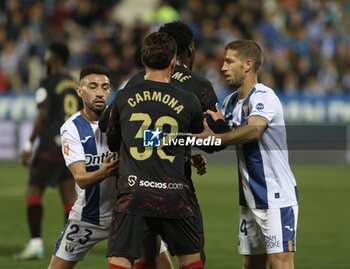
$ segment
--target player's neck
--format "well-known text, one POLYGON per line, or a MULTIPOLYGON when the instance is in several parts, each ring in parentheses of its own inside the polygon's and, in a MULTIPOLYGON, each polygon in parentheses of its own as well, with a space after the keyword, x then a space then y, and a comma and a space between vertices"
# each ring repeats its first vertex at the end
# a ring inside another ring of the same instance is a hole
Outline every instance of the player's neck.
POLYGON ((64 73, 65 69, 64 66, 60 65, 55 65, 51 66, 51 75, 54 75, 64 73))
POLYGON ((256 78, 254 79, 248 79, 238 90, 239 99, 246 99, 251 91, 257 83, 257 79, 256 78))
POLYGON ((144 77, 145 80, 147 80, 159 82, 166 83, 170 83, 171 75, 171 71, 167 69, 161 70, 147 70, 146 68, 146 73, 144 77))
POLYGON ((82 116, 89 122, 91 123, 95 123, 99 120, 101 115, 99 115, 92 111, 87 109, 84 107, 81 111, 82 116))

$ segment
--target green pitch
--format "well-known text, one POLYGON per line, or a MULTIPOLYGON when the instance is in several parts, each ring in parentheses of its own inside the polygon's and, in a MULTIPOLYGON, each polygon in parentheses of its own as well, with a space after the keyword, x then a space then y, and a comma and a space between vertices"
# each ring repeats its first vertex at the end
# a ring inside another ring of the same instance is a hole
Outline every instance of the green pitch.
MULTIPOLYGON (((350 170, 348 166, 342 165, 323 165, 292 165, 299 187, 300 203, 297 244, 297 251, 295 260, 296 268, 307 269, 350 269, 349 261, 350 245, 350 215, 349 211, 350 179, 350 170)), ((25 218, 25 189, 27 177, 27 170, 18 164, 12 163, 0 163, 1 186, 0 191, 0 212, 1 216, 0 229, 0 269, 30 269, 47 268, 53 246, 63 226, 63 213, 60 201, 56 190, 51 189, 45 194, 43 233, 45 244, 46 258, 39 261, 16 262, 11 259, 12 254, 20 250, 28 240, 28 231, 25 218)), ((214 269, 229 269, 240 268, 241 258, 237 253, 237 231, 238 219, 236 167, 229 163, 219 164, 210 162, 207 174, 201 177, 195 177, 195 182, 203 213, 206 237, 207 268, 214 269)), ((102 243, 96 246, 84 262, 80 263, 76 268, 109 268, 104 257, 106 244, 102 243)))

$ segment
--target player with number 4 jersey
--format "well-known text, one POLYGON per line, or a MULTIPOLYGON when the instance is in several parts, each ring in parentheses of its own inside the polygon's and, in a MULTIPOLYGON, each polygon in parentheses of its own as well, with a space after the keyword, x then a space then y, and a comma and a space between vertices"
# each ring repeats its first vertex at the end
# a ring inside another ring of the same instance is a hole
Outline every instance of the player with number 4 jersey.
POLYGON ((297 184, 289 164, 286 131, 282 104, 272 89, 262 83, 258 83, 258 71, 263 61, 263 54, 259 45, 251 40, 236 40, 226 44, 222 69, 228 83, 237 90, 224 100, 224 116, 221 112, 207 111, 214 119, 225 119, 232 130, 222 134, 214 134, 205 123, 205 131, 201 134, 195 136, 203 138, 214 135, 222 139, 222 143, 226 145, 236 145, 236 151, 238 166, 240 216, 239 231, 239 251, 243 258, 242 268, 251 269, 266 268, 267 264, 272 269, 294 269, 294 253, 296 249, 296 240, 298 213, 298 197, 297 184))

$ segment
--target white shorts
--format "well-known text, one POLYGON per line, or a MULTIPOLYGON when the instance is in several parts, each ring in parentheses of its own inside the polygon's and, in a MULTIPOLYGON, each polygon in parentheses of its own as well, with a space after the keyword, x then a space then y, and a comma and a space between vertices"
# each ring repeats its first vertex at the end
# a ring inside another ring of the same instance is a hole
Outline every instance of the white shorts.
MULTIPOLYGON (((60 258, 65 260, 74 262, 81 261, 85 258, 86 254, 91 250, 94 245, 108 238, 110 229, 110 226, 104 226, 96 225, 81 221, 77 220, 68 219, 66 224, 63 229, 60 236, 57 241, 54 248, 53 255, 60 258)), ((161 240, 160 253, 167 251, 167 248, 163 240, 161 240)))
POLYGON ((66 224, 62 231, 60 236, 57 241, 54 248, 53 255, 62 259, 73 262, 78 261, 82 261, 85 257, 87 253, 91 250, 94 245, 108 238, 110 226, 104 226, 96 225, 81 221, 77 220, 68 219, 66 224))
POLYGON ((253 209, 243 206, 240 207, 239 237, 238 248, 240 254, 245 255, 268 254, 287 252, 296 252, 296 237, 298 214, 298 206, 294 206, 282 208, 264 209, 253 209))

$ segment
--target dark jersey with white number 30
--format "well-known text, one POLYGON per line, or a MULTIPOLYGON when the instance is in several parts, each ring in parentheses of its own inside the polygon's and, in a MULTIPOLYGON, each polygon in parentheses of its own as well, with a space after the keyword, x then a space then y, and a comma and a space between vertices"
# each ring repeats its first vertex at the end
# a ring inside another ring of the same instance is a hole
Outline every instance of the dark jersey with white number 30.
POLYGON ((182 134, 191 133, 200 133, 203 129, 203 113, 199 102, 195 95, 181 90, 169 83, 163 83, 146 80, 138 84, 134 85, 119 92, 114 104, 110 117, 107 131, 108 143, 111 150, 120 150, 120 161, 118 185, 118 212, 154 217, 167 218, 181 218, 193 215, 190 203, 191 190, 185 175, 184 167, 186 148, 182 146, 169 145, 168 141, 164 144, 163 136, 166 141, 170 138, 174 141, 179 138, 186 139, 182 134))

